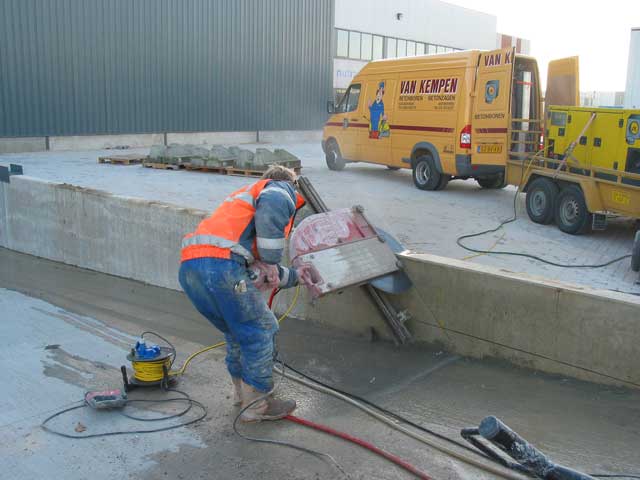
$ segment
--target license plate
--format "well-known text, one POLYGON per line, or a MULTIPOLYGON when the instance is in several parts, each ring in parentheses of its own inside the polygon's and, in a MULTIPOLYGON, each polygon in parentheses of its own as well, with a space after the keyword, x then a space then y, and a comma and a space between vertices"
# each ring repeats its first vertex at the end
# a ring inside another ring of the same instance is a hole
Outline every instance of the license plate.
POLYGON ((502 153, 502 145, 500 144, 484 144, 478 146, 477 151, 479 153, 502 153))

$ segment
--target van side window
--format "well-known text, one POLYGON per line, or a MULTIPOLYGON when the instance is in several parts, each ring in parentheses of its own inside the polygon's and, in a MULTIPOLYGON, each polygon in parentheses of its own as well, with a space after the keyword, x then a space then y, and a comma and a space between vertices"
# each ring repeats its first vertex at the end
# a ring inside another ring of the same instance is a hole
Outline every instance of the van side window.
POLYGON ((347 91, 343 97, 336 110, 337 112, 342 113, 351 112, 357 110, 360 94, 361 88, 360 84, 352 84, 347 91))

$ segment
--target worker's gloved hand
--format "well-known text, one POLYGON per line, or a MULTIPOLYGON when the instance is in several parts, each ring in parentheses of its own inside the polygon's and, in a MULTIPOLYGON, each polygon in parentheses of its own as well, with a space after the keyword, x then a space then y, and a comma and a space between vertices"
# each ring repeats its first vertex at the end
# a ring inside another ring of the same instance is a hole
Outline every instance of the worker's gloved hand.
POLYGON ((265 262, 257 261, 250 266, 250 276, 252 279, 255 287, 262 291, 268 291, 277 288, 280 280, 277 265, 266 264, 265 262))
POLYGON ((310 292, 313 297, 317 297, 320 295, 320 291, 317 285, 322 281, 319 274, 313 265, 309 264, 302 264, 297 266, 296 267, 296 272, 298 276, 298 280, 299 284, 305 286, 310 292))

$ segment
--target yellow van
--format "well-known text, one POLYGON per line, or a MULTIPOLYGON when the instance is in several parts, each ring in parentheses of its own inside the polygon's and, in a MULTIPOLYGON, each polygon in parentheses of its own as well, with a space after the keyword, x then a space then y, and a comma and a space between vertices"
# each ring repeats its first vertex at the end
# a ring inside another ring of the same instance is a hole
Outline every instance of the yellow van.
POLYGON ((322 145, 328 168, 341 171, 349 162, 366 162, 386 165, 389 169, 412 168, 415 186, 424 190, 442 190, 450 180, 474 178, 483 188, 502 188, 505 183, 505 167, 509 153, 537 151, 540 143, 540 122, 542 105, 537 60, 517 54, 511 48, 492 51, 463 51, 454 53, 374 61, 369 63, 355 76, 340 102, 335 107, 331 101, 326 106, 331 115, 324 127, 322 145))

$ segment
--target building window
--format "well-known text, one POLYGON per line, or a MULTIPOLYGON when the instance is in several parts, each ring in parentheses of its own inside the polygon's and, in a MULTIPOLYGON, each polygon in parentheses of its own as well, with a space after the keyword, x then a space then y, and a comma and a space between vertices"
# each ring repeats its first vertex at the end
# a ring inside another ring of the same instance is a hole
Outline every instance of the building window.
POLYGON ((421 43, 417 43, 416 46, 416 55, 424 55, 425 53, 425 44, 421 43))
POLYGON ((348 49, 349 45, 348 43, 349 39, 349 35, 347 31, 341 30, 337 30, 337 57, 348 57, 348 49))
POLYGON ((384 58, 383 57, 383 37, 374 35, 373 38, 373 53, 372 58, 375 60, 384 58))
POLYGON ((436 50, 436 46, 431 44, 428 44, 428 53, 429 55, 437 53, 436 50))
POLYGON ((349 58, 360 59, 361 51, 361 35, 359 32, 355 32, 351 31, 349 34, 349 58))
POLYGON ((360 94, 360 84, 352 84, 347 91, 336 109, 336 112, 341 113, 351 112, 357 110, 360 94))
POLYGON ((387 45, 385 58, 395 58, 396 56, 396 39, 394 38, 387 38, 386 41, 387 45))
POLYGON ((403 57, 407 56, 407 41, 398 39, 397 44, 397 56, 399 57, 403 57))
POLYGON ((372 35, 363 33, 361 37, 361 60, 372 60, 372 35))
POLYGON ((407 56, 415 56, 416 54, 416 43, 411 41, 407 41, 407 56))

